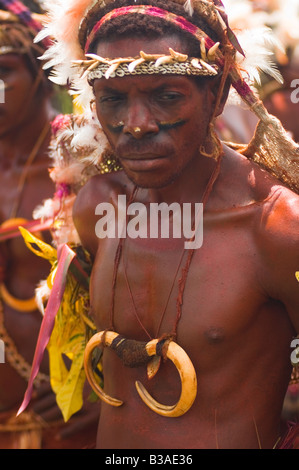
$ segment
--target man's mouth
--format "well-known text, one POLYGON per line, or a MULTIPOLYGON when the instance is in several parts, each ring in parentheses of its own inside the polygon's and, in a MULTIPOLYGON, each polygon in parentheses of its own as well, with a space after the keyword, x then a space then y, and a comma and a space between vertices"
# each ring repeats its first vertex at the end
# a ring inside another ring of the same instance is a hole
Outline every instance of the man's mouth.
POLYGON ((131 151, 133 152, 127 152, 121 155, 120 157, 121 159, 130 160, 151 160, 155 159, 164 158, 162 155, 148 151, 144 152, 137 152, 131 151))
POLYGON ((157 142, 155 137, 145 139, 137 140, 130 138, 125 142, 123 142, 114 150, 117 156, 124 167, 132 171, 149 171, 157 169, 164 165, 171 159, 171 155, 173 155, 174 149, 172 144, 168 142, 157 142))
POLYGON ((161 166, 165 161, 167 157, 159 155, 149 153, 135 154, 127 154, 124 156, 120 157, 120 161, 123 163, 126 168, 132 171, 152 171, 157 169, 161 167, 161 166))

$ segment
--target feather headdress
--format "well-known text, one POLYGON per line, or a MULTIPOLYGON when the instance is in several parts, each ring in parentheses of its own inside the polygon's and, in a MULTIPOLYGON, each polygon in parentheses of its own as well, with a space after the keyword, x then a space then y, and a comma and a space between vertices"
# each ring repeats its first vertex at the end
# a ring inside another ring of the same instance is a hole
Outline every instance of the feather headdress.
POLYGON ((88 107, 93 96, 86 80, 80 78, 80 74, 72 66, 72 60, 85 60, 85 56, 79 43, 79 28, 82 20, 87 12, 94 4, 95 0, 51 0, 51 2, 47 2, 47 9, 49 20, 45 23, 45 27, 37 36, 35 41, 38 42, 48 37, 53 39, 53 44, 40 59, 46 61, 45 69, 52 68, 52 72, 50 78, 53 82, 59 85, 71 84, 71 93, 78 95, 78 104, 84 107, 84 109, 88 107))
MULTIPOLYGON (((256 11, 253 2, 249 0, 223 0, 227 12, 230 19, 230 26, 237 35, 241 45, 246 52, 245 57, 238 53, 236 59, 243 72, 245 78, 247 74, 247 81, 252 86, 260 86, 263 76, 267 75, 279 83, 283 84, 283 79, 277 65, 275 57, 278 50, 281 55, 285 54, 284 46, 273 30, 268 24, 267 19, 268 15, 263 11, 256 11)), ((231 101, 240 103, 240 97, 237 96, 233 89, 230 98, 231 101)))

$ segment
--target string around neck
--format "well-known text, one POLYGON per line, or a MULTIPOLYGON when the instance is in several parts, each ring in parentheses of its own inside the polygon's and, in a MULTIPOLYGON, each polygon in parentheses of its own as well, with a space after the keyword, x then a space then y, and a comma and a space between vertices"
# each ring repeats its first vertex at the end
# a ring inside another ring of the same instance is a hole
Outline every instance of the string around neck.
MULTIPOLYGON (((165 307, 163 311, 157 328, 156 337, 157 339, 167 310, 167 309, 175 283, 178 274, 185 255, 187 251, 189 252, 186 262, 182 270, 182 274, 178 282, 178 295, 176 301, 176 317, 172 331, 168 334, 163 334, 162 338, 170 338, 175 339, 177 336, 177 331, 180 320, 182 316, 183 298, 187 280, 192 260, 196 249, 194 248, 187 250, 185 247, 182 251, 179 261, 167 300, 165 307)), ((114 313, 117 276, 121 260, 123 257, 125 279, 133 306, 136 319, 142 329, 150 340, 153 339, 152 336, 142 322, 138 313, 131 287, 130 287, 123 256, 123 249, 125 238, 120 238, 116 252, 114 262, 114 266, 112 286, 112 291, 110 311, 110 330, 115 331, 114 326, 114 313)), ((220 169, 223 156, 223 151, 217 160, 216 165, 214 169, 202 196, 203 213, 205 209, 212 191, 220 173, 220 169)), ((128 204, 128 207, 134 200, 138 191, 138 187, 135 185, 128 204)), ((126 225, 128 221, 128 216, 126 213, 126 225)), ((189 241, 193 240, 195 235, 192 236, 189 241)), ((194 225, 193 221, 193 228, 197 229, 194 225)))
POLYGON ((36 142, 33 147, 31 152, 24 166, 17 188, 17 196, 11 210, 10 218, 16 218, 19 207, 20 201, 25 185, 26 181, 30 168, 38 154, 38 153, 42 146, 49 132, 51 125, 48 121, 43 128, 36 142))

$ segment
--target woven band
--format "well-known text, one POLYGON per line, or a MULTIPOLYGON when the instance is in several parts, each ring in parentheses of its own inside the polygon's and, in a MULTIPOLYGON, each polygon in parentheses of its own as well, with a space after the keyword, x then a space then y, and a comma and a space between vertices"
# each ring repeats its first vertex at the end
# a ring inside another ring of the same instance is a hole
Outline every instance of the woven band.
MULTIPOLYGON (((109 78, 139 75, 177 75, 198 76, 209 77, 216 76, 218 72, 217 66, 214 66, 209 69, 202 66, 201 68, 193 66, 189 60, 183 63, 164 64, 157 66, 155 64, 155 60, 138 65, 132 72, 129 68, 129 64, 123 63, 124 64, 119 64, 116 70, 109 74, 109 78)), ((109 64, 99 64, 97 68, 88 73, 88 81, 91 85, 95 79, 107 78, 107 73, 109 69, 109 64)))

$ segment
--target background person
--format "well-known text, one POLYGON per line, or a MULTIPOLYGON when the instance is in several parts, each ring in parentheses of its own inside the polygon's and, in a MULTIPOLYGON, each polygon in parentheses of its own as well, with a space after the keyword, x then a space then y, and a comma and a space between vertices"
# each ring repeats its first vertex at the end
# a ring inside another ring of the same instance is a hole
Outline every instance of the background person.
MULTIPOLYGON (((12 229, 18 233, 18 226, 32 220, 32 213, 38 204, 54 192, 54 186, 48 171, 50 163, 48 152, 51 135, 51 123, 57 113, 52 107, 53 87, 42 67, 42 63, 38 58, 44 53, 47 43, 36 45, 33 41, 45 18, 39 4, 35 2, 29 2, 27 8, 25 3, 9 1, 0 1, 0 77, 5 86, 5 100, 0 105, 0 164, 1 168, 0 203, 1 242, 0 247, 1 270, 0 289, 0 337, 5 345, 5 364, 0 365, 0 448, 51 448, 92 446, 94 430, 90 436, 86 427, 84 434, 73 434, 70 439, 63 441, 61 432, 72 432, 65 428, 60 411, 55 404, 55 396, 49 387, 48 365, 46 357, 35 385, 35 408, 16 420, 16 409, 25 391, 30 373, 35 344, 42 318, 35 301, 35 289, 49 267, 47 262, 32 255, 20 237, 11 237, 7 230, 12 229), (47 421, 54 422, 56 426, 48 426, 47 421)), ((47 240, 51 240, 48 235, 44 235, 47 240)))

